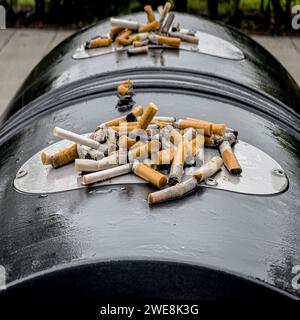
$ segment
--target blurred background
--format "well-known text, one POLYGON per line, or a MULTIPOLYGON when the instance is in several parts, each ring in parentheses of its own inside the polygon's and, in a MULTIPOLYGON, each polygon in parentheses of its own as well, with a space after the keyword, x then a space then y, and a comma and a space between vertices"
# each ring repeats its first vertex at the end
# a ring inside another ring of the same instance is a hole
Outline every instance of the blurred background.
MULTIPOLYGON (((113 0, 108 1, 90 0, 79 1, 73 0, 0 0, 0 3, 7 9, 7 27, 31 27, 46 28, 57 26, 75 29, 102 19, 109 16, 114 16, 143 10, 144 5, 150 3, 155 8, 163 2, 160 0, 113 0)), ((292 7, 300 3, 300 0, 170 0, 176 11, 191 13, 196 15, 200 15, 212 20, 218 20, 232 25, 238 28, 252 32, 278 34, 295 31, 291 28, 292 7)))

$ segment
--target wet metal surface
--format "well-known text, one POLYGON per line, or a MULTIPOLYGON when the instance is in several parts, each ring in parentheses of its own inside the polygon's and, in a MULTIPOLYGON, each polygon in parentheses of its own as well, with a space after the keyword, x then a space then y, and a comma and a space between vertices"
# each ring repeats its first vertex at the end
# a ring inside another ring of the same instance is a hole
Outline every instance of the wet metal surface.
MULTIPOLYGON (((223 165, 221 171, 214 176, 214 183, 209 180, 201 186, 241 193, 260 195, 270 195, 280 193, 287 189, 288 185, 288 181, 284 171, 278 163, 262 151, 243 141, 239 141, 234 148, 235 153, 243 169, 242 176, 231 176, 223 165)), ((44 166, 41 161, 41 150, 31 158, 18 170, 14 183, 14 187, 21 192, 30 193, 49 193, 65 191, 84 188, 81 184, 81 178, 73 163, 54 170, 51 166, 44 166)), ((98 186, 139 183, 144 183, 146 182, 132 173, 95 184, 98 186)), ((71 144, 68 141, 62 140, 48 147, 44 150, 51 154, 62 149, 71 144)), ((214 156, 219 154, 218 150, 205 148, 205 162, 214 156)), ((186 178, 193 174, 194 168, 186 168, 186 178)))
MULTIPOLYGON (((155 49, 180 50, 184 50, 202 54, 205 54, 220 58, 232 60, 241 60, 245 58, 244 54, 238 47, 227 41, 219 37, 213 35, 206 32, 196 31, 195 35, 199 40, 199 44, 193 44, 185 42, 181 42, 180 48, 176 48, 153 45, 147 46, 151 49, 155 49)), ((118 52, 127 51, 128 47, 117 47, 113 44, 112 46, 108 47, 97 48, 90 50, 85 49, 84 45, 83 45, 76 49, 76 50, 72 57, 76 60, 85 59, 100 56, 114 52, 118 52)), ((189 30, 185 29, 181 29, 181 32, 185 33, 189 30)))

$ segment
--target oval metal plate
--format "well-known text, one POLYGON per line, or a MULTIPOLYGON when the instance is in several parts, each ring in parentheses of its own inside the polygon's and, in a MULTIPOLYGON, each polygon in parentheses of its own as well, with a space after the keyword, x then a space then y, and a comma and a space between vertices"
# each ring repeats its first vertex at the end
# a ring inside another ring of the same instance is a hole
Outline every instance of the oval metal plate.
MULTIPOLYGON (((237 157, 243 169, 241 176, 231 176, 224 166, 221 171, 216 174, 213 179, 202 183, 202 187, 218 189, 241 193, 257 195, 267 195, 276 194, 285 191, 288 186, 288 180, 286 175, 281 167, 275 160, 259 149, 243 141, 239 141, 234 150, 237 157)), ((41 161, 41 151, 31 158, 19 169, 14 180, 14 187, 19 191, 32 194, 45 194, 65 191, 78 189, 87 187, 81 185, 81 180, 80 173, 74 169, 74 163, 69 164, 58 169, 54 169, 50 166, 44 166, 41 161)), ((128 174, 123 176, 117 177, 92 186, 99 186, 123 184, 129 184, 148 183, 133 174, 128 174)), ((68 141, 62 140, 44 149, 48 152, 52 153, 62 149, 71 143, 68 141)), ((205 162, 218 153, 218 150, 205 148, 205 162)), ((185 180, 190 175, 195 168, 186 168, 185 180)))
MULTIPOLYGON (((166 48, 176 50, 180 50, 191 51, 199 53, 206 54, 226 59, 235 60, 240 60, 244 59, 244 55, 242 51, 230 42, 218 37, 205 32, 200 31, 196 31, 196 35, 199 39, 198 45, 192 44, 186 42, 182 42, 180 48, 168 47, 163 46, 159 45, 149 45, 150 49, 166 48)), ((109 47, 95 48, 86 50, 83 45, 76 50, 72 57, 76 60, 90 58, 107 54, 114 52, 119 52, 126 51, 128 47, 116 47, 114 44, 109 47)), ((189 31, 185 29, 181 29, 183 33, 189 31)))

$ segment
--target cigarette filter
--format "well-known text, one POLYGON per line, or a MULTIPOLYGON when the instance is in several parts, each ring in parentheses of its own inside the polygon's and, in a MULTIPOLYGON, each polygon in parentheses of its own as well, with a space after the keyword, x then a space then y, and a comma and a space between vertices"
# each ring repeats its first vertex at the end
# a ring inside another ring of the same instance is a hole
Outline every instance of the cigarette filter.
POLYGON ((179 32, 180 30, 180 23, 177 21, 175 21, 172 26, 172 27, 171 31, 174 32, 179 32))
POLYGON ((137 127, 137 128, 141 129, 146 130, 148 126, 152 120, 155 114, 157 113, 158 109, 158 108, 154 103, 150 102, 147 107, 145 111, 138 122, 137 127))
POLYGON ((116 132, 120 134, 127 134, 129 132, 133 131, 136 127, 137 126, 133 126, 127 125, 129 126, 112 126, 108 128, 110 128, 116 132))
POLYGON ((183 138, 183 137, 179 131, 178 131, 174 128, 173 127, 168 136, 168 138, 172 144, 174 144, 176 146, 180 143, 182 142, 183 138))
POLYGON ((152 7, 151 5, 146 5, 144 8, 144 10, 147 14, 148 23, 155 21, 155 16, 153 12, 152 7))
POLYGON ((213 134, 221 136, 225 135, 226 131, 226 126, 225 124, 221 124, 213 123, 207 121, 194 118, 187 118, 187 120, 197 121, 198 122, 202 124, 211 124, 212 126, 212 134, 213 134))
POLYGON ((218 156, 211 158, 209 161, 202 166, 198 170, 193 173, 194 178, 196 178, 198 182, 204 181, 206 179, 212 176, 221 169, 222 163, 223 165, 223 160, 218 156))
POLYGON ((216 147, 215 140, 214 141, 214 137, 213 135, 211 136, 204 136, 205 146, 206 147, 216 147))
POLYGON ((117 37, 115 41, 116 45, 123 45, 125 46, 130 45, 130 41, 128 39, 129 35, 133 32, 130 30, 126 30, 124 31, 117 37))
POLYGON ((122 27, 114 26, 116 27, 112 27, 110 31, 110 35, 109 33, 111 39, 114 40, 117 35, 122 31, 125 29, 122 27))
POLYGON ((210 136, 212 132, 212 125, 211 123, 195 121, 196 120, 186 120, 180 119, 173 125, 176 127, 181 129, 185 129, 191 127, 199 130, 203 130, 205 135, 210 136))
POLYGON ((116 27, 120 27, 125 29, 138 30, 139 28, 139 23, 135 21, 128 20, 122 19, 111 18, 110 21, 111 25, 116 27))
POLYGON ((147 38, 146 40, 136 41, 136 39, 133 43, 133 47, 135 47, 135 48, 147 46, 149 44, 149 40, 147 38))
POLYGON ((165 186, 167 182, 167 177, 159 172, 149 167, 144 164, 137 162, 133 164, 133 172, 138 176, 149 182, 153 185, 159 188, 161 188, 165 186))
POLYGON ((128 118, 136 120, 137 115, 138 116, 141 116, 143 113, 143 108, 140 106, 136 106, 128 115, 122 116, 117 118, 106 122, 101 124, 96 128, 102 128, 112 126, 119 126, 120 122, 128 121, 128 118))
POLYGON ((86 172, 88 172, 99 171, 98 164, 98 162, 94 160, 86 159, 75 159, 75 169, 79 171, 86 172))
POLYGON ((118 88, 118 93, 122 96, 124 96, 128 94, 132 89, 133 85, 132 81, 128 80, 127 80, 123 82, 118 86, 117 90, 118 88))
POLYGON ((97 141, 102 144, 106 142, 107 138, 107 134, 106 129, 102 128, 98 128, 95 132, 91 133, 88 137, 93 140, 97 141))
POLYGON ((166 2, 161 13, 160 20, 158 21, 162 24, 166 16, 170 10, 171 8, 171 4, 170 2, 166 2))
POLYGON ((184 149, 184 144, 183 139, 177 146, 174 156, 169 175, 168 183, 172 186, 180 182, 181 182, 184 172, 185 153, 184 149))
POLYGON ((98 161, 97 160, 98 170, 99 171, 107 169, 118 166, 119 164, 119 152, 115 152, 110 155, 98 161))
POLYGON ((112 44, 112 40, 109 38, 98 37, 98 38, 93 39, 86 42, 86 48, 88 49, 102 47, 107 47, 111 45, 112 44))
POLYGON ((148 54, 149 50, 149 47, 147 46, 143 46, 145 47, 141 47, 131 48, 127 49, 127 53, 130 55, 143 54, 148 54))
POLYGON ((130 149, 135 143, 136 145, 136 140, 126 136, 127 135, 124 135, 120 136, 118 144, 119 146, 119 148, 126 149, 130 149))
POLYGON ((57 168, 75 160, 78 156, 77 149, 77 145, 75 144, 70 145, 72 146, 66 147, 66 148, 51 155, 44 151, 41 155, 41 159, 43 164, 45 165, 49 165, 51 164, 53 168, 57 168))
POLYGON ((233 151, 229 142, 225 140, 220 144, 219 148, 224 164, 229 172, 234 175, 238 175, 242 173, 242 169, 233 151))
POLYGON ((180 38, 182 41, 194 44, 198 44, 199 42, 199 38, 197 36, 193 36, 185 33, 179 32, 170 32, 169 34, 170 36, 180 38))
POLYGON ((159 151, 160 147, 160 142, 157 140, 153 140, 138 146, 140 147, 135 147, 131 149, 130 150, 128 155, 129 159, 129 161, 133 161, 135 159, 142 160, 149 157, 148 156, 148 155, 159 151))
POLYGON ((175 149, 174 147, 170 147, 170 148, 164 150, 160 150, 158 153, 154 153, 152 158, 154 163, 158 165, 170 165, 172 162, 174 158, 175 149))
POLYGON ((166 44, 164 45, 179 47, 181 43, 181 39, 179 38, 163 36, 153 35, 149 35, 149 41, 155 44, 159 44, 161 45, 166 44))
POLYGON ((82 183, 84 185, 88 185, 96 182, 100 182, 109 179, 122 175, 126 174, 130 172, 131 172, 132 166, 131 164, 126 164, 119 166, 105 170, 98 172, 91 173, 83 176, 82 183))
POLYGON ((160 22, 155 20, 151 22, 144 25, 140 27, 138 31, 141 33, 144 33, 154 31, 159 29, 160 27, 160 22))
POLYGON ((149 194, 148 196, 148 200, 149 204, 155 204, 164 202, 180 198, 195 190, 196 190, 197 184, 197 180, 193 177, 183 182, 179 183, 174 186, 158 191, 149 194))
POLYGON ((92 148, 94 149, 98 149, 100 145, 100 143, 96 141, 91 139, 72 132, 58 127, 55 127, 53 130, 53 135, 57 137, 71 141, 75 143, 81 144, 92 148))

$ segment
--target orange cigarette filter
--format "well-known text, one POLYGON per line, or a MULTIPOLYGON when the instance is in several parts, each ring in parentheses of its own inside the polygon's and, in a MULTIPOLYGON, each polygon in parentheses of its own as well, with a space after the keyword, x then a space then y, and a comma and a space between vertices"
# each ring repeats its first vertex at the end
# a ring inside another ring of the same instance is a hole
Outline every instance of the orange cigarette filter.
POLYGON ((129 45, 130 43, 127 38, 132 34, 132 30, 126 30, 124 31, 117 37, 115 41, 116 45, 129 45))
POLYGON ((177 146, 178 144, 182 142, 183 137, 181 133, 174 128, 170 131, 170 132, 168 136, 169 141, 175 145, 177 146))
POLYGON ((213 137, 214 136, 204 136, 204 143, 205 147, 214 147, 215 145, 215 141, 213 137))
POLYGON ((152 153, 153 152, 158 152, 160 148, 161 145, 159 141, 157 140, 153 140, 146 143, 142 144, 138 147, 132 147, 134 148, 130 150, 132 157, 136 159, 136 158, 145 157, 152 153))
POLYGON ((157 37, 158 44, 165 44, 171 46, 179 47, 181 43, 181 39, 179 38, 163 36, 158 36, 158 39, 157 37))
POLYGON ((118 34, 124 30, 124 28, 122 27, 115 26, 111 28, 110 33, 110 37, 112 40, 115 39, 115 38, 118 34))
POLYGON ((158 108, 154 103, 150 102, 147 107, 145 111, 139 120, 137 125, 136 128, 146 130, 149 124, 150 124, 158 110, 158 108))
POLYGON ((229 172, 233 175, 238 175, 242 173, 242 169, 233 151, 229 142, 225 140, 226 141, 223 141, 219 147, 219 148, 224 164, 229 172))
POLYGON ((134 139, 132 139, 125 135, 121 135, 123 136, 120 136, 118 144, 120 149, 130 149, 135 143, 136 145, 136 140, 134 139))
POLYGON ((89 41, 89 47, 92 48, 103 47, 107 47, 111 45, 112 44, 112 40, 109 38, 104 38, 98 37, 100 38, 93 39, 89 41))
POLYGON ((159 151, 158 156, 158 163, 159 165, 166 164, 171 164, 174 158, 174 155, 175 151, 173 147, 170 147, 170 148, 159 151))
POLYGON ((178 120, 178 121, 176 124, 180 129, 193 128, 200 130, 203 130, 205 135, 210 136, 212 133, 212 124, 210 123, 204 122, 200 122, 193 120, 188 120, 180 119, 182 120, 178 120))
POLYGON ((125 132, 129 132, 133 131, 136 127, 135 125, 132 126, 128 124, 127 126, 110 126, 111 129, 115 131, 120 133, 123 132, 123 133, 125 132))
POLYGON ((117 90, 118 88, 118 93, 122 96, 124 96, 132 89, 133 85, 132 81, 131 80, 127 80, 123 82, 118 86, 117 90))
MULTIPOLYGON (((124 116, 123 116, 116 118, 104 123, 105 126, 119 126, 120 123, 126 121, 127 115, 126 115, 124 116)), ((143 113, 143 108, 140 106, 138 106, 133 109, 132 108, 131 114, 132 112, 135 116, 136 117, 141 116, 143 113)))
POLYGON ((157 30, 160 28, 160 24, 159 21, 154 20, 154 21, 148 23, 140 27, 138 31, 141 33, 149 32, 157 30))
POLYGON ((203 135, 198 134, 190 143, 189 141, 189 147, 185 150, 188 156, 196 157, 197 153, 198 153, 199 149, 204 147, 205 139, 203 135))
POLYGON ((167 183, 167 177, 159 172, 144 164, 140 163, 137 163, 133 165, 133 170, 136 175, 142 178, 158 188, 163 188, 167 183))
POLYGON ((150 23, 156 20, 155 17, 154 12, 153 14, 152 6, 150 5, 146 5, 144 8, 144 10, 147 14, 148 23, 150 23))
POLYGON ((49 165, 51 164, 53 168, 57 168, 69 163, 73 161, 77 158, 78 158, 77 148, 77 144, 72 144, 71 146, 67 147, 66 148, 51 155, 46 152, 42 152, 41 157, 42 163, 45 165, 49 165))
POLYGON ((212 134, 220 135, 221 136, 225 135, 226 131, 226 126, 225 124, 221 124, 213 123, 207 121, 194 118, 185 118, 188 120, 196 121, 202 124, 206 123, 207 124, 211 124, 212 126, 212 134))

